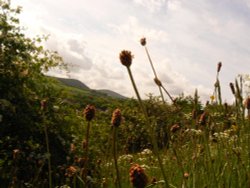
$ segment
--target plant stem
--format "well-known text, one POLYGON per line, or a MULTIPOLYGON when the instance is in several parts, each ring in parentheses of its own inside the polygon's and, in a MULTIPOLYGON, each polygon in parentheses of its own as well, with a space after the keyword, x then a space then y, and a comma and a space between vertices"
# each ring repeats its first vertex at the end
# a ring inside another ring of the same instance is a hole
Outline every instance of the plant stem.
POLYGON ((85 184, 87 185, 87 181, 86 183, 87 179, 87 171, 88 157, 88 147, 89 143, 88 145, 89 141, 89 135, 90 125, 90 121, 88 121, 86 135, 86 141, 85 156, 84 171, 83 177, 84 179, 85 184))
POLYGON ((136 94, 139 102, 139 104, 144 115, 146 119, 146 124, 150 129, 151 136, 153 147, 154 152, 156 156, 162 173, 165 183, 165 187, 168 188, 169 188, 169 184, 167 180, 167 179, 163 166, 162 161, 160 157, 156 140, 154 132, 154 128, 150 125, 150 121, 146 110, 143 104, 140 96, 136 86, 135 82, 133 78, 132 71, 131 73, 130 67, 127 67, 127 68, 129 75, 131 81, 136 94))
MULTIPOLYGON (((148 58, 151 65, 151 67, 153 71, 155 78, 157 78, 158 79, 154 66, 148 51, 146 46, 145 45, 145 50, 148 58)), ((162 91, 161 87, 159 86, 158 85, 160 93, 163 103, 165 103, 164 97, 162 91)))
POLYGON ((51 156, 49 148, 49 141, 47 127, 46 123, 44 123, 44 130, 45 136, 46 146, 47 154, 48 164, 49 180, 49 188, 52 188, 52 179, 51 164, 51 156))
POLYGON ((162 87, 163 89, 169 97, 174 104, 175 104, 174 100, 170 94, 169 93, 163 85, 162 87))
POLYGON ((116 177, 117 175, 115 183, 117 187, 117 183, 118 185, 118 187, 121 188, 120 177, 118 166, 117 161, 117 147, 116 143, 117 135, 117 127, 115 126, 113 126, 113 154, 115 167, 116 173, 116 177))

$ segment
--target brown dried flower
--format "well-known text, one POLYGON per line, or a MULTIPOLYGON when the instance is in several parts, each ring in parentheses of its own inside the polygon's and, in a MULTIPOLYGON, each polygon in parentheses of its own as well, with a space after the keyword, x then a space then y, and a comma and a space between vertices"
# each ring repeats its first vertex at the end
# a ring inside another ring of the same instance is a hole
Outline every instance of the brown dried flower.
POLYGON ((112 115, 112 119, 111 122, 112 126, 119 127, 121 123, 122 119, 122 117, 120 109, 116 109, 116 111, 115 109, 112 115))
POLYGON ((220 61, 217 66, 217 72, 220 72, 222 65, 222 63, 220 61))
POLYGON ((67 168, 66 171, 65 176, 69 177, 73 177, 76 173, 77 171, 76 167, 72 166, 71 166, 67 168))
POLYGON ((234 95, 235 95, 235 91, 234 84, 232 83, 228 84, 230 85, 231 90, 234 95))
POLYGON ((142 46, 145 46, 146 44, 146 38, 144 37, 140 39, 140 42, 142 46))
POLYGON ((17 159, 18 155, 19 155, 20 151, 19 149, 14 149, 13 152, 13 159, 17 159))
POLYGON ((180 128, 180 127, 178 124, 174 124, 170 129, 171 132, 173 133, 177 132, 180 128))
POLYGON ((184 178, 188 179, 189 175, 189 173, 185 172, 183 176, 184 176, 184 178))
POLYGON ((148 183, 148 178, 143 169, 139 164, 135 164, 133 165, 132 165, 129 171, 130 179, 130 181, 135 188, 145 188, 148 183))
POLYGON ((207 112, 204 111, 201 115, 199 121, 199 122, 201 125, 205 125, 207 120, 208 115, 207 112))
POLYGON ((154 80, 157 86, 158 85, 160 88, 162 85, 161 81, 157 78, 154 78, 154 80))
POLYGON ((250 109, 250 97, 248 97, 245 102, 245 106, 249 111, 250 109))
POLYGON ((87 106, 84 110, 83 114, 84 114, 86 120, 89 121, 90 121, 94 118, 95 114, 95 107, 92 105, 87 105, 87 106))
POLYGON ((124 66, 129 67, 130 67, 131 63, 132 65, 132 60, 134 57, 131 53, 131 51, 124 50, 122 51, 121 52, 119 56, 121 62, 124 66))

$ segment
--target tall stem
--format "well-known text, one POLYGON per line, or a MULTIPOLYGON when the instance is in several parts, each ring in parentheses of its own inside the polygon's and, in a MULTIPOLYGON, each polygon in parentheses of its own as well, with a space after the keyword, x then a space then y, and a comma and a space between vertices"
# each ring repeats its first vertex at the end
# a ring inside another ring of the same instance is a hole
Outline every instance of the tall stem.
POLYGON ((146 119, 146 124, 148 128, 149 126, 152 141, 153 147, 154 152, 156 156, 162 173, 165 183, 165 187, 168 188, 169 188, 169 186, 165 172, 163 166, 162 161, 159 154, 158 147, 156 140, 155 133, 154 135, 154 130, 153 126, 150 125, 150 122, 148 114, 143 104, 140 96, 136 86, 135 82, 133 78, 132 71, 131 73, 130 67, 127 66, 127 68, 129 75, 131 81, 136 94, 139 102, 139 104, 141 108, 146 119))
POLYGON ((83 179, 84 177, 84 181, 87 185, 87 171, 88 157, 88 152, 89 138, 90 123, 90 121, 88 121, 86 134, 86 138, 85 153, 85 157, 84 170, 83 179))
POLYGON ((173 98, 172 97, 163 85, 162 87, 163 89, 169 97, 173 103, 175 103, 173 98))
MULTIPOLYGON (((155 78, 157 78, 158 79, 154 66, 148 51, 146 46, 145 45, 145 50, 148 57, 149 61, 151 65, 151 67, 153 71, 155 78)), ((160 93, 163 103, 165 103, 165 102, 162 90, 160 86, 158 86, 160 93)))
POLYGON ((117 178, 115 182, 116 183, 116 187, 118 183, 118 187, 121 188, 120 177, 118 166, 117 161, 117 146, 116 142, 117 136, 117 127, 115 126, 113 126, 113 154, 115 167, 117 178))
POLYGON ((44 123, 44 130, 46 145, 47 154, 48 164, 49 180, 49 188, 52 188, 52 178, 51 163, 51 156, 49 148, 49 141, 47 127, 46 123, 44 123))

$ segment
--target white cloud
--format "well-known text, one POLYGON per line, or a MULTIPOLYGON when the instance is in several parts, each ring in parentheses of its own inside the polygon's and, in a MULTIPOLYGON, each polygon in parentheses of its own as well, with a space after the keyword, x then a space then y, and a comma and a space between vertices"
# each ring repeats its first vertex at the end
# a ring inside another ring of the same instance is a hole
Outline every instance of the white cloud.
POLYGON ((134 0, 135 3, 141 6, 146 8, 147 9, 151 12, 155 12, 159 11, 163 8, 167 6, 167 4, 168 0, 134 0))
POLYGON ((159 93, 153 81, 152 72, 144 51, 138 40, 143 36, 147 38, 150 52, 160 78, 170 92, 176 95, 181 92, 192 94, 197 87, 204 100, 212 93, 215 79, 217 62, 222 61, 223 65, 220 76, 223 98, 231 98, 230 90, 228 86, 229 82, 234 80, 235 76, 240 73, 249 73, 250 67, 249 60, 250 26, 249 21, 250 15, 249 11, 250 5, 249 0, 236 1, 196 0, 189 1, 185 0, 142 0, 120 1, 113 0, 99 1, 77 0, 73 2, 65 0, 59 2, 46 0, 42 1, 31 1, 25 0, 21 1, 13 0, 16 4, 24 5, 24 11, 21 17, 21 23, 28 27, 28 35, 51 33, 47 46, 51 49, 59 51, 66 61, 75 65, 70 73, 71 77, 79 79, 91 87, 96 88, 111 89, 129 96, 135 96, 125 68, 119 64, 118 56, 121 49, 131 50, 135 57, 132 67, 136 81, 139 83, 141 93, 159 93))
POLYGON ((165 42, 168 40, 168 36, 166 32, 162 30, 152 28, 145 26, 142 25, 137 18, 133 16, 129 16, 127 21, 124 23, 119 25, 109 24, 109 27, 114 30, 114 32, 119 34, 120 35, 129 36, 133 38, 135 40, 139 40, 142 36, 146 36, 146 37, 151 39, 155 41, 161 42, 165 42))

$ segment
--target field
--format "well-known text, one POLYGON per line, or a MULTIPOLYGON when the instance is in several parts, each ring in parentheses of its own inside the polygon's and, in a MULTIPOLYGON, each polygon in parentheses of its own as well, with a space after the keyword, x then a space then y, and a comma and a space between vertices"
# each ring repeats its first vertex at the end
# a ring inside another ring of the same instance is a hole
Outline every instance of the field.
POLYGON ((40 44, 43 38, 31 39, 22 34, 19 22, 15 17, 21 10, 10 8, 9 2, 0 1, 1 10, 0 31, 0 149, 0 187, 37 187, 78 188, 87 187, 92 188, 133 187, 137 188, 152 187, 188 188, 215 187, 250 187, 250 98, 243 96, 243 77, 236 77, 236 81, 229 84, 234 100, 232 104, 222 103, 223 94, 221 93, 220 78, 221 62, 219 62, 216 71, 217 75, 213 94, 206 104, 202 105, 199 96, 199 91, 195 90, 192 96, 172 96, 158 77, 147 49, 145 37, 141 39, 141 44, 145 51, 155 76, 154 81, 159 90, 159 97, 148 94, 147 99, 142 100, 130 68, 133 64, 133 53, 127 50, 121 51, 120 56, 121 68, 128 72, 128 78, 137 98, 124 98, 119 95, 111 96, 100 91, 95 91, 88 88, 79 88, 79 81, 77 87, 66 85, 54 78, 46 76, 46 71, 56 67, 67 68, 62 59, 57 53, 45 50, 40 44))

